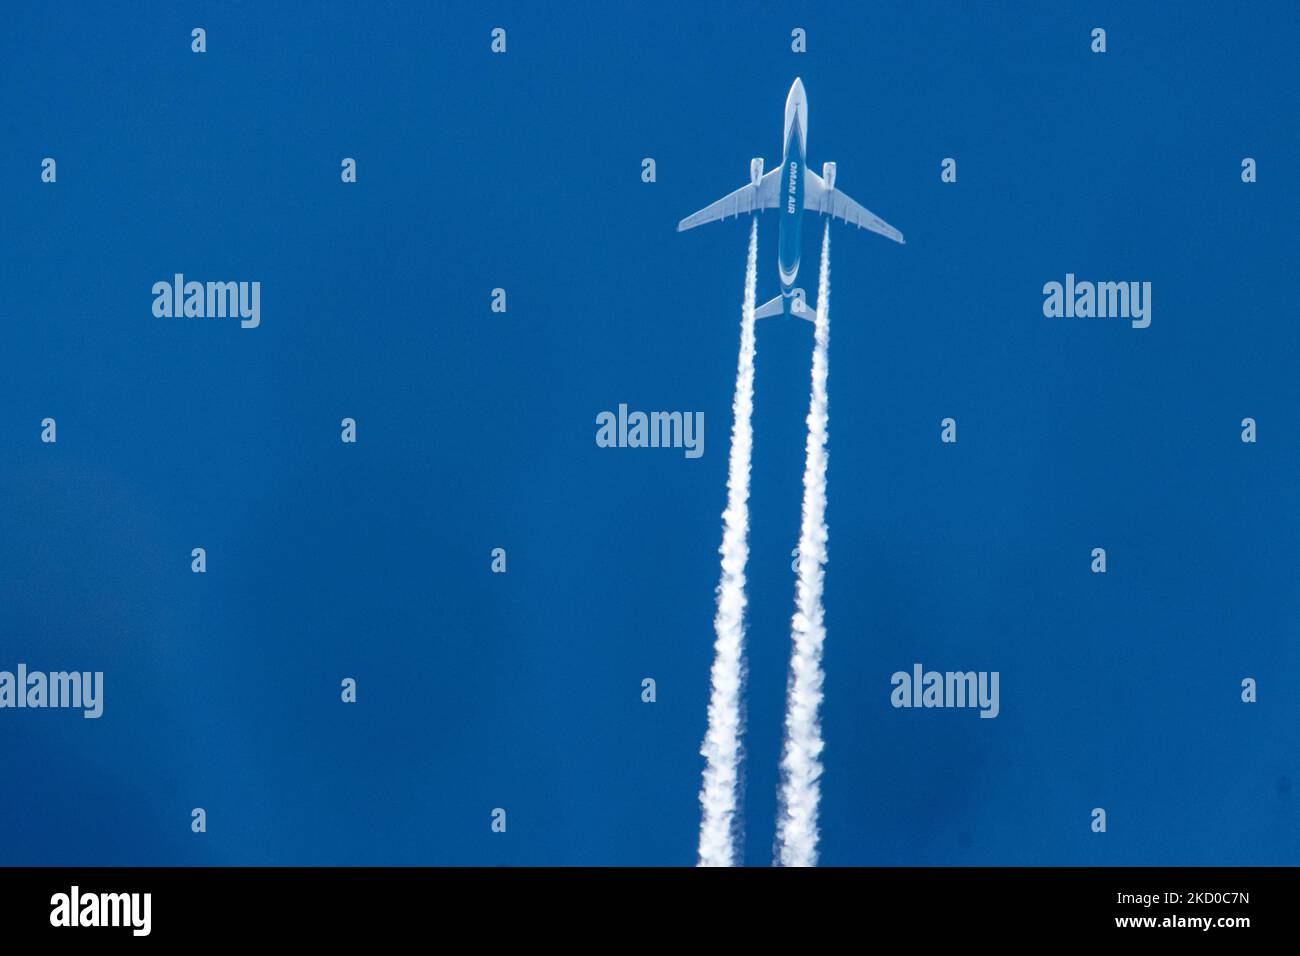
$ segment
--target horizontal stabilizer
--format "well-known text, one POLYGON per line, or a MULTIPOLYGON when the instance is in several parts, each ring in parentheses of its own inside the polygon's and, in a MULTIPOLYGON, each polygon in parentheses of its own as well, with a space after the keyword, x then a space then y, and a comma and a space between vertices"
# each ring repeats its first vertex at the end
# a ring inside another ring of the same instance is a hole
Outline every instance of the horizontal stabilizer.
POLYGON ((777 316, 784 314, 783 296, 779 295, 772 299, 757 308, 755 312, 755 319, 760 319, 777 316))
POLYGON ((794 289, 789 296, 779 295, 758 307, 755 312, 755 320, 783 315, 791 315, 811 322, 815 321, 815 311, 806 304, 803 289, 794 289))

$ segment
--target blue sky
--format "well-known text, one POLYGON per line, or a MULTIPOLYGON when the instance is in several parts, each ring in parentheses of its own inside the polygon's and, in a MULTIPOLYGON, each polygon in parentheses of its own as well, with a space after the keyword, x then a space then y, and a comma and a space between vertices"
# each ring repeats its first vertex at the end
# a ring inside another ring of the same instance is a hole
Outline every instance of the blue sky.
MULTIPOLYGON (((838 186, 907 234, 907 245, 833 229, 823 862, 829 864, 1294 864, 1300 856, 1296 814, 1300 417, 1294 308, 1297 19, 1292 4, 1162 7, 910 4, 578 9, 324 3, 309 16, 259 4, 140 4, 6 11, 0 39, 4 291, 0 319, 0 668, 104 670, 105 715, 0 710, 0 864, 692 864, 747 223, 674 233, 676 220, 745 182, 751 156, 777 162, 783 97, 797 74, 809 93, 809 162, 838 161, 838 186), (920 661, 928 668, 1000 671, 1001 715, 891 709, 889 674, 920 661), (174 275, 262 282, 262 325, 152 316, 150 286, 174 275), (618 406, 704 412, 705 454, 596 447, 595 414, 618 406), (1153 324, 1043 317, 1041 288, 1065 277, 1152 282, 1153 324), (957 445, 939 443, 940 419, 958 420, 957 445), (343 676, 358 679, 358 703, 338 701, 343 676), (1088 573, 1092 548, 1107 548, 1107 574, 1088 573), (208 833, 190 833, 190 808, 208 810, 208 833), (505 56, 488 52, 494 26, 509 31, 505 56), (1088 51, 1093 26, 1108 30, 1108 53, 1088 51), (358 183, 340 183, 341 158, 357 158, 358 183), (342 417, 357 419, 358 443, 339 442, 342 417), (39 182, 44 156, 58 159, 58 183, 39 182), (1245 676, 1259 681, 1258 704, 1238 699, 1245 676), (58 420, 58 444, 39 442, 44 417, 58 420), (508 550, 508 574, 489 572, 494 547, 508 550), (956 157, 958 183, 940 183, 939 163, 956 157), (1240 182, 1244 156, 1258 159, 1259 182, 1240 182), (1239 441, 1244 416, 1258 420, 1259 442, 1239 441), (808 30, 808 53, 789 51, 794 26, 808 30), (208 53, 189 51, 194 26, 207 29, 208 53), (507 289, 508 313, 489 311, 493 288, 507 289), (507 833, 490 832, 492 808, 508 810, 507 833), (1110 815, 1104 836, 1087 826, 1096 806, 1110 815), (209 571, 190 573, 190 549, 202 546, 209 571), (657 680, 657 703, 639 700, 645 676, 657 680), (656 159, 657 182, 640 181, 642 158, 656 159)), ((798 527, 811 328, 779 319, 759 327, 752 498, 745 863, 770 863, 798 527)), ((775 218, 760 222, 759 301, 775 294, 775 218)), ((811 273, 820 229, 807 223, 803 260, 811 273)))

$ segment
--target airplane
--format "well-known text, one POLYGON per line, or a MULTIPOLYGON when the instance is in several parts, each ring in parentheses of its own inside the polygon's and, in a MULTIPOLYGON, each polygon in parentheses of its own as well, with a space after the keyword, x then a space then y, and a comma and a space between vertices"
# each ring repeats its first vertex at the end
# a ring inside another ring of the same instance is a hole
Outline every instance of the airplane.
POLYGON ((805 302, 803 290, 795 287, 801 256, 801 222, 805 209, 835 218, 879 234, 902 244, 903 235, 835 187, 836 163, 827 161, 820 176, 806 165, 807 101, 802 80, 796 76, 788 95, 785 108, 782 166, 764 174, 762 157, 751 159, 750 183, 684 219, 676 226, 679 232, 710 222, 775 208, 781 208, 778 243, 778 267, 782 293, 755 310, 755 319, 789 314, 812 322, 816 311, 805 302))

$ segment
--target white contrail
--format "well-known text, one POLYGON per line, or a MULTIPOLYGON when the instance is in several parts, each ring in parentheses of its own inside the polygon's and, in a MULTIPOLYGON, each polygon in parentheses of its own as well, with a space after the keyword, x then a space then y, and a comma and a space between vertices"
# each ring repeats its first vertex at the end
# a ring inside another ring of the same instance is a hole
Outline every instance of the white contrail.
POLYGON ((792 621, 792 651, 787 693, 786 734, 782 760, 782 781, 777 828, 779 863, 786 866, 814 866, 817 862, 819 781, 822 770, 820 755, 823 748, 819 719, 824 677, 821 664, 825 632, 822 598, 828 534, 825 522, 828 412, 827 388, 829 323, 829 222, 823 240, 815 323, 803 501, 795 611, 792 621))
POLYGON ((700 798, 702 814, 699 844, 699 866, 733 866, 738 826, 737 805, 741 751, 741 696, 744 674, 745 571, 748 554, 748 505, 752 442, 752 417, 755 343, 754 319, 757 264, 757 218, 753 219, 749 241, 737 376, 733 401, 733 420, 728 477, 728 494, 720 552, 722 571, 717 593, 715 656, 711 674, 712 689, 708 711, 708 728, 700 752, 706 759, 700 798))

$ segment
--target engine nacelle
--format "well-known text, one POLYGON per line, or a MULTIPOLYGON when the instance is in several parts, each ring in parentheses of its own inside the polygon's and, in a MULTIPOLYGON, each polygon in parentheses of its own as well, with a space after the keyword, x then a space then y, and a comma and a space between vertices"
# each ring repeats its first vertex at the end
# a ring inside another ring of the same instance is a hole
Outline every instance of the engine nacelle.
POLYGON ((758 186, 763 174, 764 164, 764 160, 760 157, 751 160, 750 169, 750 174, 751 182, 754 186, 758 186))
POLYGON ((836 162, 826 162, 823 167, 823 172, 822 176, 828 189, 834 189, 836 173, 836 162))

